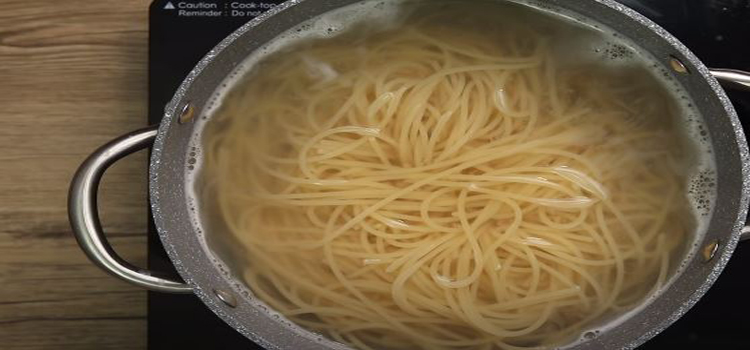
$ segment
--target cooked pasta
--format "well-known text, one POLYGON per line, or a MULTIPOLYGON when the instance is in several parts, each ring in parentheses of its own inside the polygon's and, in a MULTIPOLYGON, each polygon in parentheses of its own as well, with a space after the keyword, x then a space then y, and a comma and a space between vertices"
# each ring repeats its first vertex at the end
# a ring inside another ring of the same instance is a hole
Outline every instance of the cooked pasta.
POLYGON ((199 187, 207 203, 211 202, 225 230, 208 234, 229 236, 239 254, 233 257, 244 281, 257 297, 298 325, 360 349, 522 349, 551 346, 574 340, 584 328, 597 320, 631 309, 665 282, 693 224, 685 196, 685 173, 690 166, 676 117, 677 111, 661 84, 641 67, 564 63, 551 32, 507 17, 499 22, 490 11, 459 17, 451 8, 413 13, 397 27, 378 30, 357 28, 327 39, 312 39, 267 57, 228 93, 205 127, 199 187))

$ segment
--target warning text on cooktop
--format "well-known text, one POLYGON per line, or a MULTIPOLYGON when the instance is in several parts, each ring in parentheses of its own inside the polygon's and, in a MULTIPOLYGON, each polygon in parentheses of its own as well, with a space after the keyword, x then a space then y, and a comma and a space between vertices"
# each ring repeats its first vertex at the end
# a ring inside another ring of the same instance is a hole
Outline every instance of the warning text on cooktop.
POLYGON ((256 17, 267 10, 277 6, 277 2, 264 1, 244 2, 241 1, 217 3, 213 2, 189 2, 185 1, 179 2, 170 2, 166 3, 163 9, 167 11, 174 11, 177 16, 184 17, 256 17))

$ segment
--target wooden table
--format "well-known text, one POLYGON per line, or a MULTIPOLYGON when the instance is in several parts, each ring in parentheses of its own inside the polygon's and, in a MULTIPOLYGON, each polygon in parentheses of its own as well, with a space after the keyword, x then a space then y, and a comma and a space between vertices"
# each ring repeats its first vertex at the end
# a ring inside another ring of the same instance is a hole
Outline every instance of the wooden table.
MULTIPOLYGON (((0 349, 146 349, 146 293, 106 275, 91 264, 79 250, 69 228, 66 211, 67 186, 77 165, 97 146, 125 132, 145 125, 147 108, 147 20, 149 0, 94 1, 72 0, 0 0, 0 349)), ((103 224, 116 250, 128 260, 138 265, 146 265, 146 159, 143 153, 116 164, 106 175, 100 195, 103 224)))

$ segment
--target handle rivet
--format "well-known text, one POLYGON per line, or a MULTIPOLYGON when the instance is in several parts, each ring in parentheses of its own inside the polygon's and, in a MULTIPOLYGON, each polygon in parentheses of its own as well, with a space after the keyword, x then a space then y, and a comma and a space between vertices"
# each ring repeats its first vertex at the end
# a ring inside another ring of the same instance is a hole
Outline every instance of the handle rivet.
POLYGON ((702 251, 702 255, 704 260, 704 262, 708 262, 713 259, 719 247, 719 240, 715 240, 705 245, 702 251))
POLYGON ((740 236, 739 240, 742 241, 749 240, 750 238, 750 226, 744 226, 741 230, 740 236))
POLYGON ((237 302, 236 297, 232 294, 223 290, 218 289, 214 289, 213 291, 217 298, 221 301, 226 305, 232 308, 234 308, 237 306, 237 302))
POLYGON ((689 71, 685 65, 678 59, 674 57, 670 57, 670 61, 669 62, 671 67, 674 71, 679 73, 682 74, 689 74, 689 71))
POLYGON ((179 124, 184 124, 189 122, 193 120, 194 116, 194 108, 192 104, 193 103, 187 102, 182 108, 180 112, 180 114, 177 120, 179 124))

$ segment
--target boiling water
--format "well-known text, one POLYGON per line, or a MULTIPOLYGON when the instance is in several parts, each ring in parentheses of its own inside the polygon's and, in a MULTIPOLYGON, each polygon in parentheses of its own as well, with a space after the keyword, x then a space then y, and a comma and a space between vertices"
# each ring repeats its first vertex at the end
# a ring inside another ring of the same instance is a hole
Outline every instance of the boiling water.
MULTIPOLYGON (((692 157, 684 171, 686 198, 695 223, 690 240, 674 260, 686 260, 695 253, 713 209, 716 185, 715 170, 710 139, 692 100, 660 62, 663 61, 638 48, 636 44, 601 24, 566 11, 532 1, 490 6, 488 1, 461 1, 460 6, 492 7, 496 11, 505 11, 534 19, 528 24, 549 32, 553 50, 561 66, 585 65, 593 71, 619 70, 628 72, 628 79, 641 80, 647 84, 653 82, 658 84, 657 91, 671 98, 670 107, 674 112, 675 122, 680 132, 680 141, 692 157)), ((189 199, 203 216, 194 215, 194 224, 199 232, 219 232, 226 229, 218 220, 209 220, 213 216, 209 205, 201 206, 199 186, 203 155, 201 151, 203 129, 213 114, 221 108, 222 101, 236 86, 264 69, 264 59, 284 54, 313 42, 328 39, 346 41, 353 32, 368 31, 373 35, 398 28, 419 9, 404 1, 364 1, 335 11, 303 23, 289 30, 247 58, 224 82, 202 112, 195 129, 187 172, 189 199)), ((579 341, 586 341, 620 323, 660 294, 657 290, 640 307, 623 314, 609 316, 606 323, 594 325, 583 331, 579 341)), ((231 264, 234 251, 213 234, 206 237, 217 256, 228 265, 227 271, 236 271, 242 268, 231 264)), ((324 64, 313 65, 313 69, 322 80, 333 78, 337 73, 324 64)), ((674 263, 671 280, 682 272, 683 266, 674 263)), ((456 18, 455 23, 445 25, 471 25, 471 20, 456 18)), ((448 2, 433 1, 434 6, 448 2)), ((663 286, 662 290, 669 286, 669 282, 663 286)), ((446 6, 457 6, 455 2, 446 6)))

